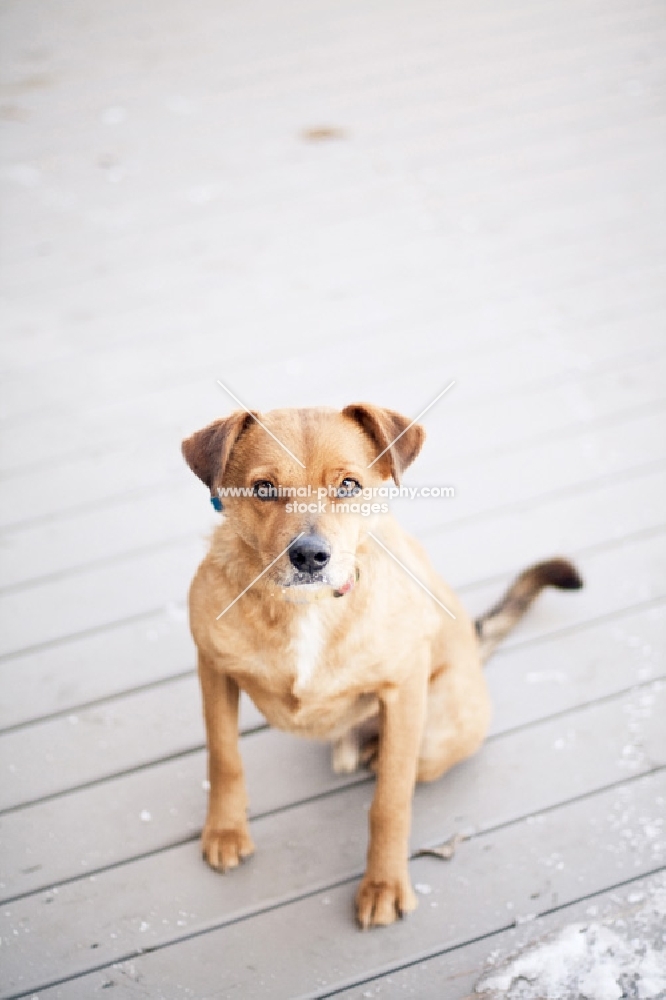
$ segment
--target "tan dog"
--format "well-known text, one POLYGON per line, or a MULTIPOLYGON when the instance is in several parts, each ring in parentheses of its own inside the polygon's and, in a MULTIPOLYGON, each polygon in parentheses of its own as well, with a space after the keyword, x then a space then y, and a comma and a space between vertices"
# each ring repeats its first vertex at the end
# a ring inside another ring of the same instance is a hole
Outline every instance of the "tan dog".
POLYGON ((576 570, 563 559, 542 563, 524 572, 496 607, 474 625, 453 592, 438 578, 421 547, 402 530, 390 514, 344 512, 344 505, 358 488, 379 487, 391 477, 396 483, 421 450, 425 431, 395 412, 359 403, 339 411, 322 409, 278 410, 259 417, 239 410, 192 435, 182 445, 189 466, 210 490, 216 505, 219 488, 244 487, 250 495, 224 498, 225 516, 195 577, 190 592, 190 623, 198 654, 209 754, 210 801, 202 842, 204 856, 213 868, 226 872, 254 851, 246 817, 247 801, 238 737, 238 691, 245 690, 270 724, 294 733, 332 741, 335 770, 352 771, 358 766, 361 734, 375 731, 377 785, 371 809, 367 868, 355 898, 360 926, 386 925, 417 906, 408 873, 408 842, 414 781, 430 781, 478 749, 487 731, 491 710, 481 663, 546 584, 571 590, 582 586, 576 570), (284 487, 335 488, 339 496, 297 514, 290 499, 274 493, 284 487))

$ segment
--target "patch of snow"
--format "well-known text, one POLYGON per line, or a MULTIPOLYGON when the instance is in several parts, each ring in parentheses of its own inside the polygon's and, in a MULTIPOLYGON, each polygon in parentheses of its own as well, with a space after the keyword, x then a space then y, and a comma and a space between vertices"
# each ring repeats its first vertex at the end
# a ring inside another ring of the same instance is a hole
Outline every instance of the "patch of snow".
POLYGON ((620 915, 600 922, 572 923, 528 946, 498 967, 496 952, 490 958, 488 963, 495 967, 476 985, 476 992, 491 1000, 619 1000, 630 997, 636 1000, 666 1000, 666 955, 663 931, 666 914, 666 876, 662 876, 647 894, 635 891, 629 894, 620 915))

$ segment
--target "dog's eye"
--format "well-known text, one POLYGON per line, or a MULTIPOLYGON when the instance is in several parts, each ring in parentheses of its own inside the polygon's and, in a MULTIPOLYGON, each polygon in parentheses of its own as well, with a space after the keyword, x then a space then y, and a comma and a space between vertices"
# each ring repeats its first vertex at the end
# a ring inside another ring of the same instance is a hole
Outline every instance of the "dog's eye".
POLYGON ((261 480, 253 483, 253 495, 264 501, 276 499, 278 495, 277 489, 269 480, 261 480))
POLYGON ((350 477, 346 477, 339 486, 337 492, 337 497, 349 497, 358 495, 361 492, 362 488, 358 481, 350 477))

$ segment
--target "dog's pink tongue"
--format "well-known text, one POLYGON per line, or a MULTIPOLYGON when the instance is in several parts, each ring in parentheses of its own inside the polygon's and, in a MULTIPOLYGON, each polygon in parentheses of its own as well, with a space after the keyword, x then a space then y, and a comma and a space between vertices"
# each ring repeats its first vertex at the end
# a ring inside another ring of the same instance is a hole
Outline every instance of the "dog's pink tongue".
POLYGON ((338 589, 337 593, 340 595, 344 595, 353 589, 355 582, 354 578, 352 576, 345 584, 338 589))

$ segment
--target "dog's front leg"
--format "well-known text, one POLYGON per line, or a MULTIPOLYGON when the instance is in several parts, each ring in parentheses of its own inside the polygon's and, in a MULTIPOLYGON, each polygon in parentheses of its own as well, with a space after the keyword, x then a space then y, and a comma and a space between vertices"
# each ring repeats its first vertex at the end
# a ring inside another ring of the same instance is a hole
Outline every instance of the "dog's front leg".
POLYGON ((411 820, 411 806, 416 774, 416 765, 426 711, 427 689, 427 670, 424 655, 422 663, 415 663, 407 682, 380 694, 380 736, 376 791, 370 811, 370 836, 367 868, 356 896, 357 919, 362 928, 393 923, 397 917, 415 909, 417 904, 408 873, 408 844, 411 820))
POLYGON ((210 785, 208 813, 202 837, 203 856, 214 869, 224 872, 239 865, 241 860, 253 853, 254 847, 249 832, 247 817, 247 797, 242 763, 238 743, 238 721, 239 687, 232 678, 215 669, 211 662, 199 654, 199 673, 203 699, 208 751, 208 772, 210 785))

